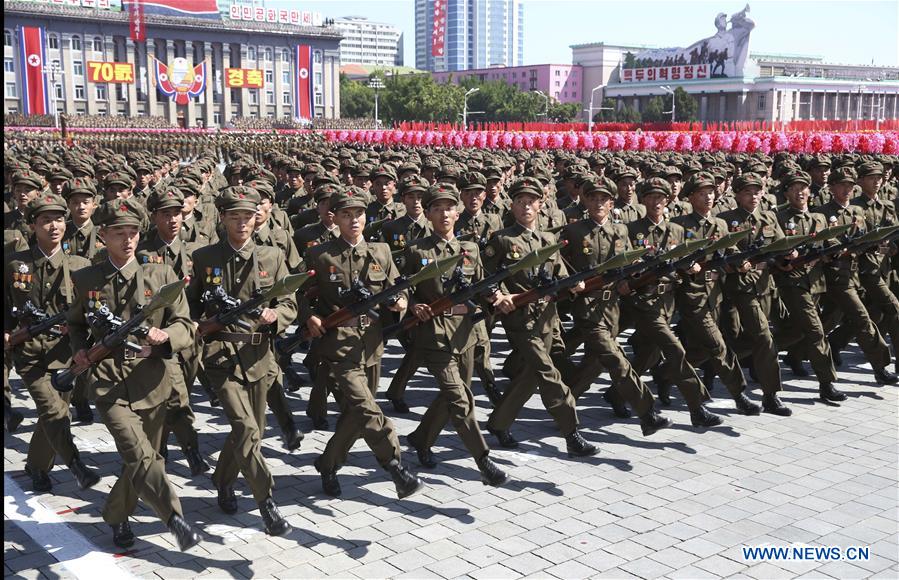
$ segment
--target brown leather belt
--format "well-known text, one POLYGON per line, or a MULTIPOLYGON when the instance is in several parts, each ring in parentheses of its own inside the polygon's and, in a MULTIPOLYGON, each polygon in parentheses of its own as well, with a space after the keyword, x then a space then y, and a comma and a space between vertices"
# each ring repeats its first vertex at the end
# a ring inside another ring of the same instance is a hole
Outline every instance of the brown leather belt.
POLYGON ((214 334, 208 339, 214 341, 219 341, 235 343, 248 343, 252 345, 259 345, 263 343, 263 340, 269 336, 267 333, 238 333, 226 332, 222 331, 214 334))
POLYGON ((372 322, 370 317, 366 315, 361 315, 356 317, 351 318, 344 322, 337 325, 337 327, 355 328, 364 329, 370 326, 372 322))
POLYGON ((440 314, 442 316, 457 316, 464 315, 469 313, 469 309, 467 305, 463 304, 458 304, 440 314))
POLYGON ((645 295, 663 295, 669 292, 674 288, 673 284, 669 283, 664 283, 655 285, 643 287, 639 289, 639 293, 645 295))
POLYGON ((720 275, 718 271, 709 270, 711 271, 706 271, 699 275, 703 277, 699 279, 708 282, 713 282, 719 280, 720 275))
POLYGON ((755 264, 754 269, 758 271, 758 270, 762 270, 767 269, 768 265, 768 263, 763 261, 755 264))
POLYGON ((162 358, 167 354, 168 350, 161 345, 152 346, 148 345, 142 346, 140 351, 134 351, 122 346, 120 351, 122 360, 131 360, 149 358, 162 358))

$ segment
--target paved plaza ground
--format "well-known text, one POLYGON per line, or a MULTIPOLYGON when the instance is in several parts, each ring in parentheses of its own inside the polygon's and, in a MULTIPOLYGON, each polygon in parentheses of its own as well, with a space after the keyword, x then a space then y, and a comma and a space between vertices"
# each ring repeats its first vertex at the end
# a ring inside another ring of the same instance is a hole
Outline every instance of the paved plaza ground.
MULTIPOLYGON (((240 512, 232 517, 219 511, 209 474, 191 478, 183 456, 171 438, 168 472, 179 493, 188 521, 196 522, 206 541, 184 554, 178 551, 162 523, 141 503, 131 523, 138 540, 128 553, 116 548, 99 512, 122 463, 103 424, 73 426, 76 442, 87 462, 104 477, 95 488, 81 493, 65 467, 52 471, 53 494, 33 494, 23 469, 27 444, 35 424, 34 407, 17 378, 15 405, 27 414, 17 434, 4 436, 4 570, 6 578, 191 578, 195 577, 358 578, 554 578, 895 578, 899 576, 897 458, 899 388, 878 386, 854 345, 840 371, 840 387, 851 396, 840 406, 820 403, 814 381, 794 379, 786 370, 784 401, 795 411, 791 418, 739 416, 719 382, 709 408, 726 416, 725 426, 701 432, 692 428, 681 398, 666 413, 676 426, 644 439, 637 419, 615 420, 595 387, 578 405, 584 436, 602 449, 596 457, 570 461, 564 453, 564 442, 535 395, 512 430, 522 444, 517 451, 495 450, 491 454, 513 479, 499 490, 482 485, 473 462, 452 430, 445 430, 434 449, 441 463, 433 470, 419 469, 414 453, 404 449, 403 461, 419 472, 427 488, 407 500, 397 500, 392 482, 360 440, 339 475, 345 496, 339 500, 325 497, 312 462, 323 447, 331 431, 308 432, 300 451, 286 453, 273 419, 262 443, 276 482, 275 499, 295 529, 288 537, 272 538, 263 533, 259 512, 242 478, 237 487, 240 512), (790 547, 789 559, 749 559, 743 548, 763 546, 790 547), (802 546, 839 547, 835 560, 800 559, 802 546), (867 560, 847 549, 868 548, 867 560)), ((229 429, 221 408, 212 408, 199 386, 193 399, 203 451, 215 460, 229 429)), ((400 434, 410 433, 434 394, 431 378, 419 373, 406 395, 413 413, 394 418, 400 434)), ((303 413, 308 388, 289 396, 302 429, 312 428, 303 413)), ((399 361, 399 349, 392 343, 385 360, 382 394, 399 361)), ((475 381, 479 420, 483 424, 491 407, 475 381)), ((493 353, 496 369, 506 352, 493 353)), ((331 403, 331 426, 336 422, 336 406, 331 403)))

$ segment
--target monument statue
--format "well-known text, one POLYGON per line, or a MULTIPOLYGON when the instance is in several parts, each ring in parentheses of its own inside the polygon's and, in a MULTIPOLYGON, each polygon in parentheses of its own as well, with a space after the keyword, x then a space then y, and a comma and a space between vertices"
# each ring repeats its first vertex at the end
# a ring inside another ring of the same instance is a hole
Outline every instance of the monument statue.
POLYGON ((647 49, 636 54, 626 53, 623 68, 647 68, 686 65, 709 64, 712 77, 739 77, 743 75, 749 51, 749 36, 756 24, 749 17, 749 4, 743 10, 734 14, 728 19, 726 13, 719 13, 715 19, 716 35, 700 40, 685 48, 647 49))

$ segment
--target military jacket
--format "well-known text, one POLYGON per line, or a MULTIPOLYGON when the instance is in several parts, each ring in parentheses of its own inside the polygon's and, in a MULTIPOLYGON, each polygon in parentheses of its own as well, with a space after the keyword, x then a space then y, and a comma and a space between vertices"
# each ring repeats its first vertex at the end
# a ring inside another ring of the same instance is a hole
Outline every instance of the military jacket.
POLYGON ((570 204, 562 210, 565 216, 567 223, 571 224, 587 218, 587 210, 580 199, 578 202, 570 204))
MULTIPOLYGON (((168 333, 170 338, 167 343, 153 347, 153 355, 147 358, 126 359, 123 346, 115 349, 112 356, 94 365, 91 376, 97 401, 111 404, 128 405, 135 410, 149 409, 164 403, 173 387, 165 357, 189 347, 194 341, 194 326, 190 320, 187 303, 182 293, 174 303, 151 314, 145 322, 146 327, 156 327, 168 333)), ((89 337, 98 340, 103 330, 89 326, 87 314, 106 306, 115 315, 126 321, 136 314, 138 306, 147 304, 161 287, 180 279, 169 266, 153 263, 141 264, 134 258, 119 271, 108 259, 73 273, 75 300, 67 316, 72 352, 90 347, 89 337)), ((140 344, 145 344, 143 339, 130 338, 140 344)))
MULTIPOLYGON (((785 234, 789 236, 796 235, 808 235, 822 232, 827 226, 827 221, 824 215, 807 211, 800 211, 791 206, 777 213, 778 222, 785 234)), ((787 271, 778 271, 774 273, 778 286, 796 286, 817 295, 826 291, 826 284, 823 271, 823 264, 819 262, 812 266, 807 265, 787 271)))
MULTIPOLYGON (((898 222, 894 204, 877 197, 871 198, 863 194, 851 200, 850 204, 862 208, 865 218, 864 229, 868 231, 885 226, 896 225, 898 222)), ((879 247, 875 247, 862 254, 858 258, 860 275, 879 275, 884 276, 888 273, 889 262, 884 251, 879 247)))
POLYGON ((180 278, 191 277, 193 270, 192 252, 202 245, 183 241, 177 236, 169 246, 159 237, 157 232, 150 237, 141 242, 136 251, 136 258, 141 263, 162 263, 171 267, 180 278))
MULTIPOLYGON (((226 238, 217 243, 196 250, 193 254, 194 273, 186 291, 192 318, 197 320, 212 317, 218 310, 218 305, 202 301, 204 293, 220 287, 230 296, 245 301, 251 298, 256 290, 264 290, 289 274, 283 252, 276 247, 255 244, 251 238, 241 249, 234 249, 226 238)), ((203 353, 205 366, 228 370, 250 382, 259 381, 277 364, 272 351, 270 337, 286 330, 296 316, 297 308, 296 297, 292 294, 273 299, 268 306, 277 312, 277 320, 271 325, 265 325, 260 320, 246 317, 245 321, 251 325, 252 331, 270 335, 256 345, 251 342, 228 342, 215 339, 215 335, 208 336, 203 353)), ((225 332, 244 333, 249 332, 236 324, 226 327, 225 332)))
MULTIPOLYGON (((447 241, 432 233, 426 237, 415 240, 408 246, 402 261, 401 272, 408 276, 414 274, 430 262, 465 252, 465 256, 454 271, 445 278, 439 277, 424 281, 413 289, 412 301, 419 303, 428 304, 456 291, 458 287, 449 283, 450 280, 460 280, 465 283, 473 284, 483 279, 483 269, 477 243, 454 239, 447 241)), ((414 342, 422 348, 461 354, 473 347, 476 341, 472 320, 472 313, 453 315, 438 315, 426 323, 420 323, 414 332, 414 342)))
POLYGON ((828 187, 826 184, 822 185, 818 185, 813 183, 810 187, 810 196, 808 201, 808 205, 811 210, 824 205, 831 200, 831 195, 828 187))
MULTIPOLYGON (((824 270, 828 288, 835 289, 854 287, 858 287, 860 283, 858 278, 859 260, 855 254, 849 254, 842 257, 835 257, 825 265, 824 270)), ((851 224, 856 225, 848 232, 854 235, 859 228, 864 228, 866 223, 864 210, 859 206, 848 203, 846 207, 839 205, 833 198, 829 203, 815 209, 826 217, 828 227, 851 224)), ((831 240, 829 244, 837 244, 837 240, 831 240)))
POLYGON ((677 218, 683 216, 690 215, 693 211, 692 205, 688 202, 684 200, 672 200, 667 207, 667 215, 669 219, 677 218))
POLYGON ((508 199, 498 195, 495 202, 489 199, 485 199, 482 208, 482 212, 493 215, 499 216, 501 220, 508 211, 511 205, 508 199))
POLYGON ((18 230, 27 240, 33 234, 29 226, 26 222, 24 216, 16 207, 7 211, 4 215, 4 230, 18 230))
POLYGON ((612 220, 618 223, 628 224, 646 216, 646 208, 641 204, 636 202, 632 203, 625 203, 620 198, 615 200, 612 212, 612 220))
POLYGON ((394 220, 406 214, 405 205, 392 201, 387 204, 383 204, 378 200, 374 200, 368 206, 366 212, 366 218, 367 222, 385 220, 394 220))
MULTIPOLYGON (((686 234, 683 228, 677 224, 669 222, 663 219, 657 224, 653 223, 648 216, 627 224, 628 235, 631 246, 637 249, 646 247, 655 252, 666 251, 685 242, 686 234)), ((679 278, 675 272, 662 277, 651 284, 634 290, 631 294, 625 297, 628 303, 642 310, 652 310, 659 296, 657 291, 660 284, 678 285, 679 278)), ((666 293, 673 298, 674 293, 666 293)))
POLYGON ((418 221, 414 221, 408 214, 383 224, 380 230, 380 241, 389 245, 392 252, 405 250, 408 244, 415 240, 429 236, 432 230, 430 223, 421 215, 418 221))
POLYGON ((22 235, 22 233, 18 230, 4 230, 4 255, 5 261, 8 261, 8 254, 12 252, 26 249, 29 247, 28 238, 22 235))
MULTIPOLYGON (((4 277, 4 298, 5 306, 4 325, 6 333, 12 331, 17 325, 28 326, 39 321, 28 318, 18 320, 13 311, 22 313, 27 301, 52 316, 66 309, 74 300, 72 273, 90 265, 90 261, 79 256, 66 255, 61 249, 48 257, 35 245, 30 248, 13 254, 6 262, 4 277)), ((23 372, 26 366, 37 364, 49 369, 62 369, 69 365, 72 354, 68 336, 55 337, 45 333, 16 347, 14 357, 19 371, 23 372)))
POLYGON ((256 229, 253 235, 253 239, 256 244, 262 246, 271 246, 279 248, 285 256, 286 265, 289 272, 294 273, 299 270, 301 259, 300 255, 291 237, 285 229, 271 227, 274 225, 271 220, 256 229))
MULTIPOLYGON (((400 273, 392 258, 389 246, 382 243, 361 241, 353 247, 341 237, 309 249, 306 267, 315 270, 315 281, 320 289, 314 309, 302 298, 298 324, 304 324, 313 313, 322 319, 344 307, 360 301, 355 292, 347 292, 356 281, 374 294, 395 284, 400 273)), ((343 359, 358 361, 366 366, 378 365, 383 351, 382 325, 380 319, 368 318, 355 327, 345 326, 334 328, 318 339, 317 351, 325 358, 336 361, 343 359)), ((399 295, 408 299, 408 292, 404 291, 399 295)))
MULTIPOLYGON (((491 273, 516 262, 532 251, 554 244, 557 236, 537 230, 530 230, 517 223, 496 233, 489 241, 483 253, 485 270, 491 273)), ((557 316, 555 303, 547 301, 529 303, 501 317, 504 328, 508 331, 528 331, 543 334, 551 331, 557 316)), ((525 292, 533 287, 540 271, 551 277, 565 277, 569 273, 557 252, 541 266, 517 272, 502 282, 502 291, 507 294, 516 294, 525 292)))
MULTIPOLYGON (((682 273, 682 280, 677 289, 676 300, 679 307, 691 310, 697 310, 707 305, 713 308, 717 307, 721 302, 722 285, 717 272, 702 271, 695 274, 682 273)), ((695 212, 673 218, 671 222, 678 225, 684 229, 685 239, 718 239, 728 233, 728 225, 721 219, 710 215, 705 217, 695 212)))
POLYGON ((455 225, 455 233, 456 237, 465 235, 470 236, 467 240, 477 243, 483 247, 494 233, 503 228, 498 214, 491 214, 481 211, 476 215, 470 214, 467 210, 463 210, 458 219, 455 225))
POLYGON ((295 231, 293 240, 302 260, 306 260, 309 249, 313 247, 335 239, 339 236, 339 230, 335 224, 330 230, 320 221, 317 223, 309 225, 295 231))
POLYGON ((80 229, 72 222, 67 222, 65 232, 61 244, 62 249, 64 253, 83 257, 93 261, 100 252, 105 249, 105 245, 98 235, 99 228, 96 227, 91 220, 88 220, 80 229))
POLYGON ((307 226, 314 224, 320 220, 320 218, 317 210, 314 206, 313 208, 305 209, 296 214, 290 216, 292 230, 295 232, 307 226))
MULTIPOLYGON (((728 230, 732 232, 750 230, 750 236, 738 243, 738 250, 743 251, 762 234, 765 246, 777 240, 783 238, 784 234, 777 221, 776 217, 773 213, 762 211, 759 207, 751 213, 742 208, 738 208, 721 213, 719 217, 728 224, 728 230)), ((725 280, 725 288, 728 293, 744 293, 760 295, 767 294, 774 290, 774 283, 766 263, 762 262, 745 273, 733 272, 727 273, 725 280)))
MULTIPOLYGON (((601 226, 591 218, 586 218, 570 225, 562 230, 560 239, 568 244, 560 251, 564 261, 575 271, 582 271, 588 268, 593 268, 615 256, 631 249, 626 225, 613 223, 608 217, 601 226)), ((571 314, 577 319, 598 323, 610 309, 616 313, 618 308, 618 295, 616 285, 609 285, 604 288, 587 293, 581 293, 575 298, 571 314)))

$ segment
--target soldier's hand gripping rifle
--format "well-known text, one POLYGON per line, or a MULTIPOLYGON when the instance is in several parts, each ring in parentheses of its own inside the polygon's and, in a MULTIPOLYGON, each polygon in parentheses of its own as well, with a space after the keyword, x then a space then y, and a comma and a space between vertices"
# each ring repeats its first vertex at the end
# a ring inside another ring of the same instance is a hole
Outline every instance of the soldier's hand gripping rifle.
POLYGON ((137 352, 142 350, 141 346, 128 340, 130 336, 143 337, 150 331, 143 324, 151 314, 174 303, 183 291, 186 284, 184 279, 162 286, 146 305, 135 307, 133 316, 127 322, 116 316, 105 306, 86 315, 95 335, 100 339, 86 352, 89 363, 85 365, 74 363, 68 368, 54 375, 51 380, 53 387, 62 392, 70 391, 74 386, 75 378, 86 371, 95 364, 110 356, 115 349, 123 345, 128 351, 137 352))
MULTIPOLYGON (((433 316, 437 316, 460 304, 467 304, 472 312, 476 309, 476 305, 472 302, 474 298, 482 294, 493 293, 502 281, 521 270, 533 268, 543 263, 566 244, 559 243, 530 252, 514 264, 498 270, 493 274, 474 284, 463 284, 457 291, 433 301, 428 305, 433 316)), ((421 322, 417 317, 413 315, 398 323, 384 329, 383 332, 385 340, 401 330, 410 330, 421 322)))
POLYGON ((821 231, 811 234, 812 238, 796 250, 801 252, 797 258, 783 260, 778 266, 787 269, 794 269, 804 266, 813 261, 837 254, 851 246, 857 238, 861 238, 861 233, 850 237, 848 233, 854 224, 847 224, 839 226, 829 227, 821 231), (827 240, 842 238, 841 243, 828 246, 824 244, 827 240))
POLYGON ((261 315, 262 311, 273 299, 294 293, 316 273, 312 270, 299 274, 289 275, 282 279, 277 281, 270 287, 264 290, 258 288, 250 299, 242 301, 227 294, 221 286, 217 286, 214 290, 206 290, 201 298, 205 303, 218 303, 219 309, 215 315, 198 323, 197 334, 199 339, 222 331, 230 325, 236 325, 246 331, 252 330, 253 325, 243 318, 257 318, 261 315))
POLYGON ((19 328, 11 333, 4 348, 10 349, 43 334, 47 334, 55 338, 62 336, 62 331, 58 327, 66 322, 67 310, 63 310, 52 316, 35 306, 29 299, 20 311, 14 308, 12 314, 24 324, 28 321, 33 321, 33 323, 19 328))
MULTIPOLYGON (((659 253, 654 257, 653 264, 637 276, 626 279, 631 290, 635 290, 653 283, 659 279, 676 271, 690 266, 708 253, 706 249, 710 244, 710 240, 704 239, 688 240, 665 252, 659 253)), ((731 243, 724 247, 730 247, 731 243)))
POLYGON ((837 256, 845 252, 852 254, 862 254, 882 244, 892 242, 899 238, 899 225, 883 226, 867 232, 860 232, 851 236, 846 232, 853 227, 852 223, 847 225, 830 227, 816 235, 815 242, 842 237, 841 243, 829 246, 817 245, 795 259, 788 261, 788 265, 795 268, 816 260, 832 256, 837 256))
MULTIPOLYGON (((460 254, 437 260, 428 264, 416 273, 408 277, 400 277, 394 285, 377 293, 372 293, 357 280, 352 287, 344 292, 345 295, 351 293, 357 296, 357 301, 332 313, 322 320, 322 325, 326 332, 351 319, 359 316, 367 315, 377 319, 377 313, 373 310, 383 304, 391 304, 397 302, 399 294, 426 280, 441 276, 453 269, 464 256, 460 254)), ((285 355, 293 352, 311 338, 305 328, 300 327, 291 335, 275 342, 275 349, 279 355, 285 355)))

